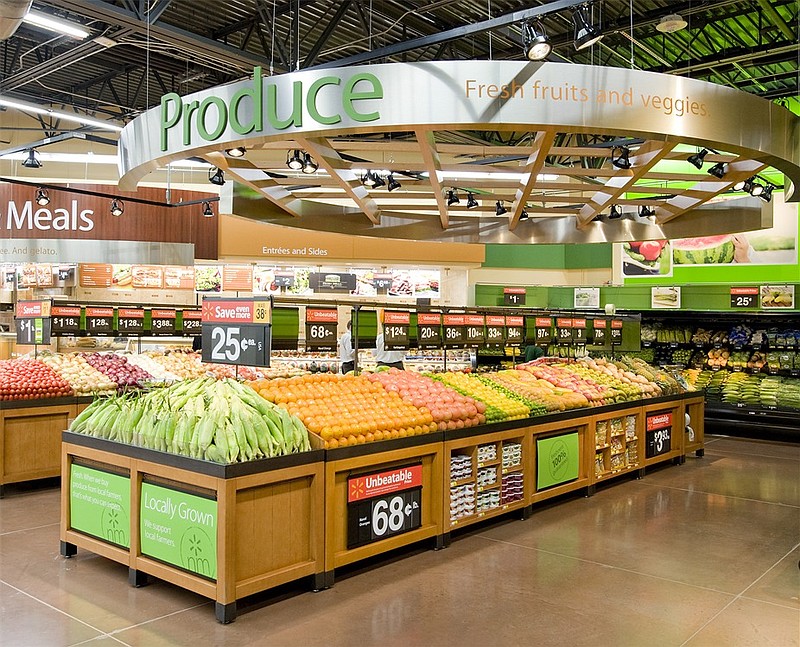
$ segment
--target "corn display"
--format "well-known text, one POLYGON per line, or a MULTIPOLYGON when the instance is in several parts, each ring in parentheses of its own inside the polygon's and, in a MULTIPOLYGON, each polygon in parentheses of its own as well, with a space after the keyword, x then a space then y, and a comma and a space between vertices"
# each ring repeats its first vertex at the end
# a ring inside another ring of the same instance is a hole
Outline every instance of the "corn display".
POLYGON ((221 463, 232 463, 310 450, 308 433, 302 422, 283 408, 268 402, 249 387, 229 378, 218 380, 207 377, 178 383, 141 394, 128 394, 96 399, 72 423, 69 431, 221 463))

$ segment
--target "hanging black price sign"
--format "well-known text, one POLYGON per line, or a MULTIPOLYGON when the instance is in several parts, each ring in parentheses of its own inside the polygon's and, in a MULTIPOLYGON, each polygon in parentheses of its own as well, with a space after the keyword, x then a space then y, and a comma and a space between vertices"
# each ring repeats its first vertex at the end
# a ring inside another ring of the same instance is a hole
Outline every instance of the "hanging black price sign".
POLYGON ((308 350, 321 351, 336 351, 337 345, 338 311, 335 309, 328 309, 306 308, 306 347, 308 350))
POLYGON ((652 458, 660 455, 669 453, 671 449, 672 412, 663 412, 646 415, 646 435, 645 454, 646 458, 652 458))
POLYGON ((348 549, 365 545, 407 532, 421 526, 423 473, 421 464, 403 466, 380 472, 347 478, 347 509, 348 549))
POLYGON ((585 344, 587 339, 587 321, 583 318, 573 318, 572 323, 572 341, 578 344, 585 344))
POLYGON ((464 346, 466 338, 465 329, 465 315, 443 315, 443 327, 444 345, 449 348, 460 348, 464 346))
POLYGON ((51 309, 51 335, 56 337, 67 336, 72 336, 80 334, 81 328, 81 318, 82 310, 80 306, 57 306, 53 305, 51 309))
POLYGON ((388 291, 392 284, 392 275, 389 273, 375 273, 373 275, 372 284, 378 294, 387 294, 388 291))
POLYGON ((408 350, 410 347, 409 337, 410 313, 402 311, 384 311, 384 324, 383 328, 384 338, 384 347, 388 350, 408 350))
POLYGON ((151 309, 150 334, 154 336, 173 336, 176 332, 176 311, 172 309, 155 309, 151 309))
POLYGON ((465 316, 465 336, 467 345, 475 347, 485 344, 486 338, 484 327, 485 325, 485 317, 482 315, 475 315, 469 314, 465 316))
POLYGON ((731 308, 757 308, 759 304, 759 287, 730 287, 730 302, 731 308))
POLYGON ((524 317, 520 316, 505 316, 506 334, 506 343, 511 346, 521 346, 524 342, 524 326, 525 324, 524 317))
POLYGON ((140 336, 144 334, 145 330, 144 321, 145 313, 144 309, 133 309, 119 308, 117 312, 117 331, 120 336, 140 336))
POLYGON ((295 282, 295 276, 294 272, 286 271, 276 271, 274 275, 274 280, 273 280, 275 287, 281 288, 282 287, 293 287, 295 282))
POLYGON ((552 341, 552 318, 548 317, 536 317, 535 321, 536 341, 537 344, 544 344, 552 341))
POLYGON ((607 332, 607 327, 608 321, 605 319, 595 319, 593 322, 593 343, 596 345, 605 345, 608 339, 607 332))
POLYGON ((17 301, 15 313, 16 340, 18 344, 27 345, 49 344, 51 335, 51 323, 50 319, 51 309, 51 302, 47 300, 29 301, 17 301))
POLYGON ((419 312, 417 317, 418 345, 420 349, 438 349, 442 347, 441 318, 441 314, 419 312))
POLYGON ((200 310, 182 310, 182 333, 185 335, 196 335, 201 333, 201 322, 202 316, 200 310))
POLYGON ((114 308, 102 307, 87 307, 85 308, 86 332, 89 336, 108 336, 114 334, 114 308))
POLYGON ((572 331, 573 321, 571 318, 556 318, 556 339, 558 343, 571 343, 573 339, 573 329, 572 331))
POLYGON ((270 367, 271 327, 271 302, 267 300, 241 299, 212 299, 204 298, 202 310, 202 360, 206 362, 270 367))
POLYGON ((485 342, 487 346, 498 347, 503 345, 505 341, 505 317, 493 315, 486 315, 486 338, 485 342))
POLYGON ((503 290, 503 305, 508 306, 524 306, 526 302, 526 289, 519 287, 505 287, 503 290))
POLYGON ((611 328, 610 332, 611 342, 612 345, 621 345, 623 338, 623 320, 611 320, 611 328))

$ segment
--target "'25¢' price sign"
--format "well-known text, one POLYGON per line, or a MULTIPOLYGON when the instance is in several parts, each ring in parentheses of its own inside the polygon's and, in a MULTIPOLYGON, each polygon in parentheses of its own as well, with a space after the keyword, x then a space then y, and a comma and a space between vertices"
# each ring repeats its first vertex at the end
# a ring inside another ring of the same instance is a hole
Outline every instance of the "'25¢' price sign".
POLYGON ((271 302, 267 300, 241 299, 204 299, 202 313, 202 360, 208 362, 252 366, 270 366, 271 329, 271 302))

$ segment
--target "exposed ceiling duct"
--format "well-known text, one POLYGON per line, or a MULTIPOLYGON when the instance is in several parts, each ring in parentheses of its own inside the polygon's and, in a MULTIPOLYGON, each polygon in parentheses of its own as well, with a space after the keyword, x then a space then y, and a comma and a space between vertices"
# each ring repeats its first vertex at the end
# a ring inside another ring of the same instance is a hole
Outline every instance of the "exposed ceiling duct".
POLYGON ((33 0, 0 0, 0 42, 9 38, 15 33, 31 6, 33 0))

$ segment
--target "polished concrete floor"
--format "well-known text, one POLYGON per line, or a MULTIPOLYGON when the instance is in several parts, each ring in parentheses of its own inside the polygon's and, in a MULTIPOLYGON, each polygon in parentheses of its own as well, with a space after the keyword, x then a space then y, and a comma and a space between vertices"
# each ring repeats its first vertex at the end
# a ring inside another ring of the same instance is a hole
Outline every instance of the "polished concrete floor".
POLYGON ((83 551, 70 560, 58 556, 59 495, 56 489, 21 489, 0 500, 0 644, 4 646, 225 645, 331 646, 335 645, 426 646, 576 645, 605 646, 791 646, 800 642, 800 445, 712 437, 702 460, 690 456, 684 465, 655 470, 641 480, 625 480, 602 489, 593 498, 574 498, 537 510, 529 520, 508 519, 455 538, 450 548, 438 552, 422 548, 340 578, 332 589, 319 593, 292 591, 254 601, 232 625, 217 624, 209 601, 159 581, 140 589, 128 587, 126 568, 83 551))

